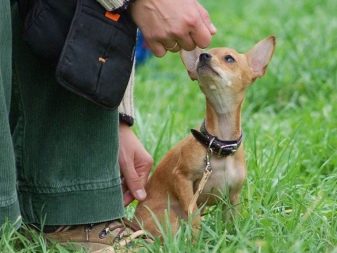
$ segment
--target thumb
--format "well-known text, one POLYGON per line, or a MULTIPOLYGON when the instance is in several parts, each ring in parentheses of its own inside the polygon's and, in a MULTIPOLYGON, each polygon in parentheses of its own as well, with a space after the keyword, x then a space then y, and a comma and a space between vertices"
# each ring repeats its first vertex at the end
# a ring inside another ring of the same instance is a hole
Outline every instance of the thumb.
POLYGON ((146 193, 143 184, 142 179, 137 173, 134 167, 133 166, 128 168, 123 171, 123 175, 125 179, 127 186, 131 193, 137 200, 141 201, 145 200, 146 196, 146 193))

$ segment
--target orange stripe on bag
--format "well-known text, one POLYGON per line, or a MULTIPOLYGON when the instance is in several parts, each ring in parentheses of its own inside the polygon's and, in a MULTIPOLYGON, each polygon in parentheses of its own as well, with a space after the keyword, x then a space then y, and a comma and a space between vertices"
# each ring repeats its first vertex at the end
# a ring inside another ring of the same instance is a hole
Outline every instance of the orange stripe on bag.
POLYGON ((120 14, 112 12, 106 11, 105 13, 105 17, 113 21, 117 22, 120 18, 120 14))

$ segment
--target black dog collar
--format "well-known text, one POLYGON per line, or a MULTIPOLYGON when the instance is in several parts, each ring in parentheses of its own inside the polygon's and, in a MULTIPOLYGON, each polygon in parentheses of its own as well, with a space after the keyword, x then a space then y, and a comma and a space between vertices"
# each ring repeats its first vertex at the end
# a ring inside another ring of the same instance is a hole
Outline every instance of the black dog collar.
POLYGON ((194 130, 196 129, 191 129, 191 132, 194 137, 202 144, 208 148, 209 148, 217 155, 223 157, 227 156, 232 155, 236 152, 240 145, 242 141, 242 132, 238 140, 231 140, 229 141, 221 140, 215 136, 211 135, 206 129, 204 121, 200 128, 200 131, 194 130))

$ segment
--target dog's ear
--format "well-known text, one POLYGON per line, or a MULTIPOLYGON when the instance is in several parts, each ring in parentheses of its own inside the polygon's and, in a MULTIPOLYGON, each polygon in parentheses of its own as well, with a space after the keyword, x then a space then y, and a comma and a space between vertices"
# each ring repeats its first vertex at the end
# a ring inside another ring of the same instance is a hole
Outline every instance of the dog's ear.
POLYGON ((203 51, 202 49, 198 47, 191 51, 189 51, 181 50, 180 53, 181 58, 187 70, 189 75, 192 80, 196 80, 198 79, 197 72, 197 61, 200 55, 203 51))
POLYGON ((247 57, 248 63, 252 71, 254 79, 263 76, 266 70, 267 66, 271 59, 274 51, 276 42, 276 38, 274 36, 270 36, 266 38, 257 43, 246 55, 247 57))

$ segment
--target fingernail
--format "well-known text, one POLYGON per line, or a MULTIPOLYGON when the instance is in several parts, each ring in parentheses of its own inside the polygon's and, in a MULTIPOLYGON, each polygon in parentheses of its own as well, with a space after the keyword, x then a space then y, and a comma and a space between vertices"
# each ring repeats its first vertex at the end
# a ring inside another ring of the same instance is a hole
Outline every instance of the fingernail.
POLYGON ((213 23, 212 22, 210 26, 211 30, 211 33, 214 34, 215 34, 217 30, 213 23))
POLYGON ((136 191, 136 196, 135 197, 139 200, 144 200, 146 197, 147 196, 145 191, 142 189, 136 191))

